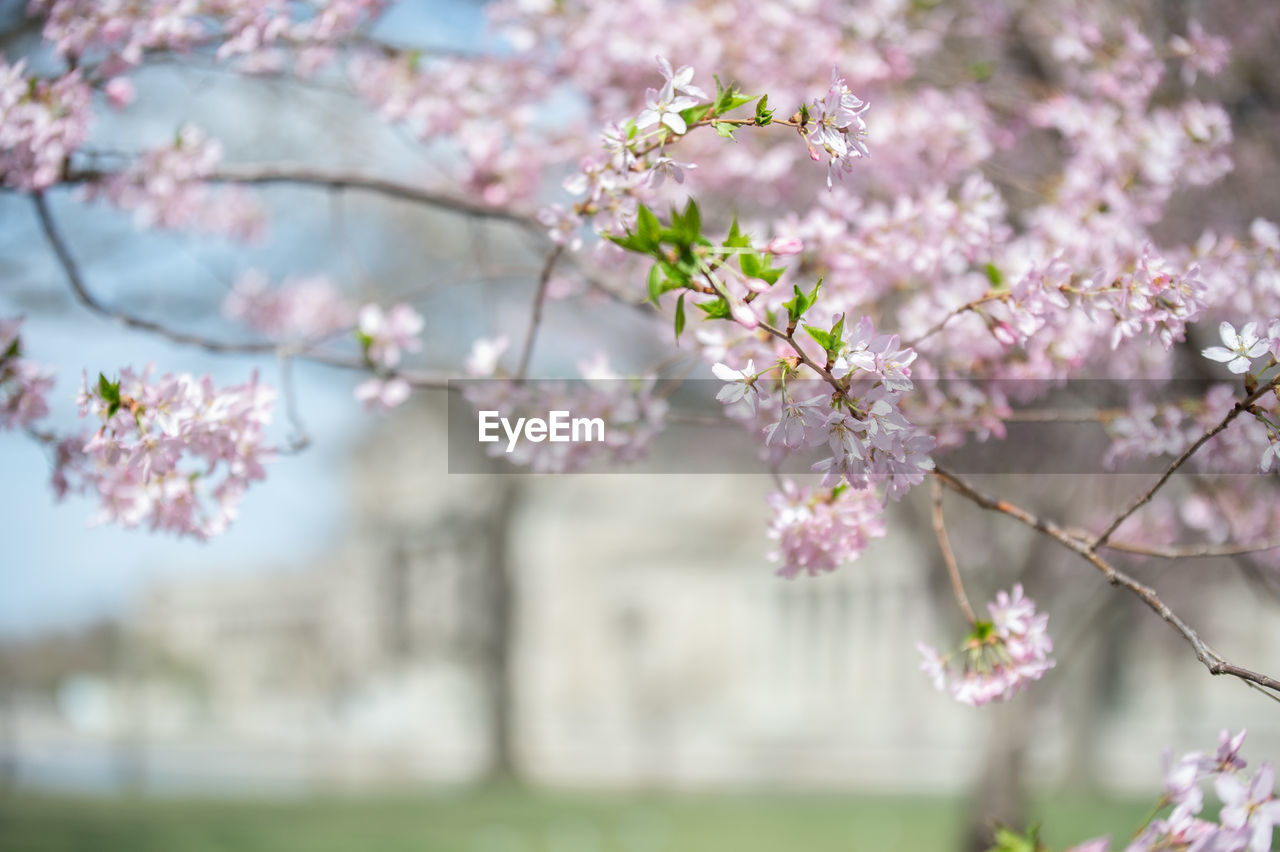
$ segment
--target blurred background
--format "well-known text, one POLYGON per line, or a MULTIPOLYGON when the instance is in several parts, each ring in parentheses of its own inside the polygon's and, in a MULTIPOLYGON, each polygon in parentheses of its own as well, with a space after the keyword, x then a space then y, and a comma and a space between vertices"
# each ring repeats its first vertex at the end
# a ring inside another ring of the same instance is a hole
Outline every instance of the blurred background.
MULTIPOLYGON (((1012 704, 972 711, 935 692, 919 668, 916 640, 945 644, 963 630, 941 570, 923 489, 894 510, 889 536, 835 575, 790 582, 775 577, 764 532, 768 476, 645 473, 546 477, 448 476, 444 395, 423 393, 391 418, 365 416, 351 400, 353 377, 297 365, 293 381, 312 448, 275 462, 266 482, 250 490, 231 532, 206 545, 86 525, 87 502, 53 503, 43 450, 15 435, 0 444, 0 850, 462 850, 480 852, 962 849, 994 821, 1042 821, 1051 846, 1110 832, 1120 841, 1141 823, 1159 790, 1161 751, 1212 748, 1219 729, 1248 727, 1251 760, 1280 758, 1280 714, 1240 684, 1212 680, 1167 626, 1034 536, 966 505, 948 506, 948 525, 962 562, 991 566, 971 595, 983 600, 1020 579, 1050 616, 1060 666, 1012 704)), ((517 230, 353 194, 273 187, 261 194, 271 216, 271 240, 254 247, 137 231, 128 217, 64 193, 51 201, 101 299, 225 335, 219 305, 243 270, 340 275, 352 300, 405 298, 450 320, 433 326, 423 358, 452 357, 479 333, 522 334, 540 254, 517 230)), ((228 160, 312 162, 421 181, 445 165, 380 121, 344 121, 354 104, 347 93, 176 65, 138 73, 138 105, 124 117, 99 113, 94 138, 129 151, 162 141, 187 117, 224 142, 228 160)), ((59 368, 54 425, 74 426, 78 376, 147 362, 239 383, 256 367, 275 382, 273 362, 208 357, 106 326, 73 303, 25 196, 0 193, 0 315, 24 314, 28 357, 59 368)), ((1228 656, 1274 669, 1280 634, 1273 566, 1242 559, 1136 566, 1228 656)), ((656 355, 633 311, 587 300, 553 304, 546 321, 546 364, 570 364, 606 336, 620 343, 610 354, 642 364, 656 355)), ((398 6, 381 24, 398 42, 472 49, 484 44, 481 3, 438 0, 398 6)), ((1048 513, 1085 500, 1120 500, 1139 480, 1058 476, 1047 494, 1024 477, 978 478, 987 490, 1025 495, 1048 513)), ((0 3, 0 49, 12 58, 38 49, 22 3, 0 3)), ((1241 142, 1261 165, 1276 162, 1265 122, 1241 142)), ((670 471, 682 446, 739 435, 723 431, 672 444, 649 466, 670 471)))

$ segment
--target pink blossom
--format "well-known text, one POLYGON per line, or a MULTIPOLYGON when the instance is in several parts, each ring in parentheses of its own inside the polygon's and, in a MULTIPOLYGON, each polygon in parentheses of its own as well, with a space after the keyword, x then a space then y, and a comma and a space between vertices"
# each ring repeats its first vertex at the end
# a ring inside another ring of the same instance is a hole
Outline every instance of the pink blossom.
POLYGON ((239 500, 251 483, 265 478, 265 463, 274 453, 263 441, 275 398, 274 390, 258 384, 256 373, 246 384, 219 389, 208 376, 199 379, 187 374, 167 374, 153 380, 150 367, 140 375, 126 367, 114 383, 104 376, 92 384, 86 375, 79 397, 80 415, 94 418, 100 425, 89 437, 80 439, 78 450, 59 451, 54 483, 58 492, 76 491, 97 496, 99 508, 93 522, 137 526, 205 539, 223 532, 237 515, 239 500))
POLYGON ((759 377, 754 368, 754 362, 749 359, 744 370, 735 370, 722 363, 716 363, 711 369, 716 378, 727 383, 717 394, 717 400, 729 406, 740 402, 754 413, 759 405, 760 395, 755 383, 759 377))
POLYGON ((314 340, 351 326, 355 320, 355 310, 342 293, 330 280, 322 276, 286 278, 277 288, 270 288, 266 275, 251 269, 239 276, 223 303, 223 313, 228 317, 272 338, 294 341, 314 340))
POLYGON ((396 367, 400 362, 402 352, 418 352, 421 348, 421 342, 417 337, 424 327, 424 319, 407 304, 397 304, 385 313, 379 305, 369 304, 360 309, 358 320, 358 332, 365 347, 367 356, 373 364, 384 367, 396 367))
POLYGON ((1252 361, 1266 353, 1269 348, 1269 341, 1257 335, 1257 322, 1249 322, 1238 333, 1231 323, 1224 321, 1218 327, 1224 346, 1208 347, 1202 351, 1202 355, 1211 360, 1227 363, 1228 369, 1233 373, 1244 373, 1250 370, 1252 361))
POLYGON ((857 559, 867 546, 870 538, 882 537, 885 533, 882 504, 872 491, 847 488, 821 489, 815 492, 786 480, 781 491, 769 495, 769 502, 774 512, 768 535, 778 543, 778 549, 769 555, 773 561, 783 563, 778 574, 792 579, 803 572, 813 576, 832 571, 843 564, 857 559))
POLYGON ((1273 764, 1263 762, 1248 786, 1234 774, 1221 774, 1215 780, 1215 789, 1223 805, 1219 818, 1223 826, 1230 829, 1247 829, 1249 839, 1247 847, 1250 852, 1266 852, 1270 851, 1274 827, 1280 822, 1280 800, 1274 797, 1275 771, 1273 764))
POLYGON ((103 90, 111 106, 117 109, 124 109, 132 103, 137 95, 132 82, 126 77, 116 77, 107 82, 103 90))
POLYGON ((25 59, 10 65, 0 56, 0 181, 3 185, 28 191, 44 189, 61 180, 64 162, 83 142, 87 136, 91 93, 77 70, 53 79, 27 76, 25 59))
POLYGON ((122 209, 132 211, 138 227, 174 229, 193 228, 244 240, 254 239, 262 235, 265 214, 249 194, 236 187, 215 190, 205 180, 217 169, 222 157, 222 146, 194 125, 184 124, 169 144, 147 151, 126 169, 86 188, 88 198, 103 197, 122 209))
POLYGON ((477 339, 473 344, 465 363, 465 368, 469 375, 477 377, 490 376, 496 372, 499 360, 503 353, 510 347, 510 339, 504 335, 491 338, 485 338, 477 339))
POLYGON ((852 94, 838 70, 833 67, 829 89, 823 100, 812 102, 805 134, 812 160, 819 160, 819 148, 829 157, 827 184, 831 188, 834 176, 842 176, 851 169, 854 160, 870 156, 865 144, 866 126, 861 117, 869 105, 852 94))
POLYGON ((796 237, 778 237, 771 240, 763 246, 763 251, 770 253, 776 256, 790 256, 800 254, 804 248, 804 244, 802 240, 796 237))
POLYGON ((1052 642, 1046 631, 1048 615, 1036 612, 1034 603, 1023 595, 1022 585, 1018 584, 1008 593, 1001 591, 994 602, 988 604, 991 622, 977 622, 973 631, 959 648, 945 656, 921 642, 918 647, 924 659, 921 667, 934 681, 936 689, 948 691, 959 702, 975 706, 1008 699, 1026 687, 1030 681, 1040 679, 1055 663, 1048 655, 1052 652, 1052 642))
POLYGON ((388 411, 404 403, 410 396, 411 388, 408 382, 399 376, 385 379, 375 377, 367 380, 356 387, 354 391, 355 398, 360 401, 366 410, 375 411, 388 411))
POLYGON ((0 429, 26 429, 48 414, 47 396, 54 388, 53 372, 22 357, 22 344, 19 334, 22 319, 18 318, 0 319, 0 429))

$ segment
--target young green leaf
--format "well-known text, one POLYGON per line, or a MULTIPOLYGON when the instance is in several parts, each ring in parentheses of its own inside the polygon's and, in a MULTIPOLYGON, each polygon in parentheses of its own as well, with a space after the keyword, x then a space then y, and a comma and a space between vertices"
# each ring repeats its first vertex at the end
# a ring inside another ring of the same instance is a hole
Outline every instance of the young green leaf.
POLYGON ((677 300, 675 314, 674 327, 676 340, 678 341, 684 329, 686 320, 684 304, 686 295, 682 293, 677 300))

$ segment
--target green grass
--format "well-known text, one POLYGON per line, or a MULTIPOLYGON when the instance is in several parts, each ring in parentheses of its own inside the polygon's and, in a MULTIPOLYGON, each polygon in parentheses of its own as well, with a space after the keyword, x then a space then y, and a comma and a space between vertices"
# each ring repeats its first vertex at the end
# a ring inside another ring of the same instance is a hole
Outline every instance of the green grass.
MULTIPOLYGON (((0 797, 0 852, 722 852, 894 852, 944 852, 955 848, 963 818, 962 806, 952 800, 823 795, 605 795, 489 790, 413 797, 319 799, 295 801, 238 801, 64 798, 25 795, 0 797)), ((1046 840, 1057 847, 1106 832, 1124 839, 1145 814, 1143 804, 1076 801, 1054 803, 1042 809, 1046 840)))

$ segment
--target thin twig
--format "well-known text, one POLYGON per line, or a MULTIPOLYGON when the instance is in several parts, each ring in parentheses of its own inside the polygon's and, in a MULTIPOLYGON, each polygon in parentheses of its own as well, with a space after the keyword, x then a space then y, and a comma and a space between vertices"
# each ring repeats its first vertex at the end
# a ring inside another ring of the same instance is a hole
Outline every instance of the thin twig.
POLYGON ((1114 541, 1107 542, 1099 547, 1133 554, 1159 558, 1174 559, 1202 558, 1236 556, 1267 551, 1280 548, 1280 539, 1266 540, 1237 544, 1177 546, 1149 546, 1135 543, 1114 541))
POLYGON ((954 553, 951 547, 945 527, 942 503, 943 492, 941 483, 935 478, 932 483, 932 516, 933 526, 950 580, 953 593, 958 604, 971 625, 976 623, 977 619, 967 597, 954 553))
POLYGON ((541 321, 550 280, 557 262, 564 250, 564 246, 556 243, 547 256, 539 277, 535 298, 531 309, 529 323, 516 374, 517 381, 522 381, 526 378, 533 349, 541 321))
POLYGON ((1192 444, 1176 459, 1168 467, 1160 477, 1152 486, 1132 500, 1111 522, 1106 528, 1091 544, 1094 549, 1103 546, 1118 527, 1141 507, 1151 500, 1155 494, 1183 464, 1207 442, 1225 429, 1235 418, 1249 409, 1257 400, 1280 384, 1279 375, 1238 402, 1222 419, 1219 423, 1205 433, 1192 444))
POLYGON ((108 307, 98 300, 87 288, 78 266, 54 221, 43 193, 36 192, 32 197, 41 226, 77 300, 91 311, 118 324, 160 336, 173 342, 196 347, 210 352, 222 354, 263 354, 276 352, 280 346, 276 343, 261 341, 237 343, 217 340, 171 329, 159 323, 108 307))
POLYGON ((1111 565, 1095 552, 1093 543, 1077 536, 1057 525, 1007 501, 989 496, 950 473, 939 468, 932 473, 935 479, 983 508, 1003 513, 1048 536, 1091 563, 1112 585, 1125 588, 1141 600, 1190 644, 1198 660, 1214 675, 1225 674, 1270 690, 1264 694, 1280 703, 1280 681, 1268 676, 1231 663, 1212 650, 1196 632, 1161 600, 1155 590, 1111 565))
MULTIPOLYGON (((296 164, 273 163, 268 165, 225 165, 201 180, 213 183, 232 183, 250 185, 291 184, 315 186, 333 190, 355 189, 471 216, 507 221, 529 229, 539 229, 534 217, 516 211, 484 205, 456 196, 432 191, 410 184, 380 177, 349 172, 333 171, 296 164)), ((101 181, 117 172, 99 169, 76 169, 68 171, 63 182, 69 184, 101 181)))
MULTIPOLYGON (((295 345, 261 341, 239 343, 214 339, 172 329, 163 324, 106 306, 87 288, 82 274, 54 220, 43 192, 32 196, 42 229, 77 300, 90 311, 125 327, 145 332, 179 344, 195 347, 214 354, 272 354, 309 361, 331 367, 366 372, 370 366, 362 360, 342 357, 311 350, 307 344, 295 345)), ((450 389, 450 376, 397 372, 399 376, 415 387, 429 389, 450 389)))
POLYGON ((914 348, 922 342, 942 330, 953 319, 967 312, 974 311, 979 307, 993 301, 1003 301, 1010 297, 1009 292, 990 292, 979 298, 971 301, 953 310, 923 333, 912 340, 904 341, 902 345, 906 348, 914 348))

